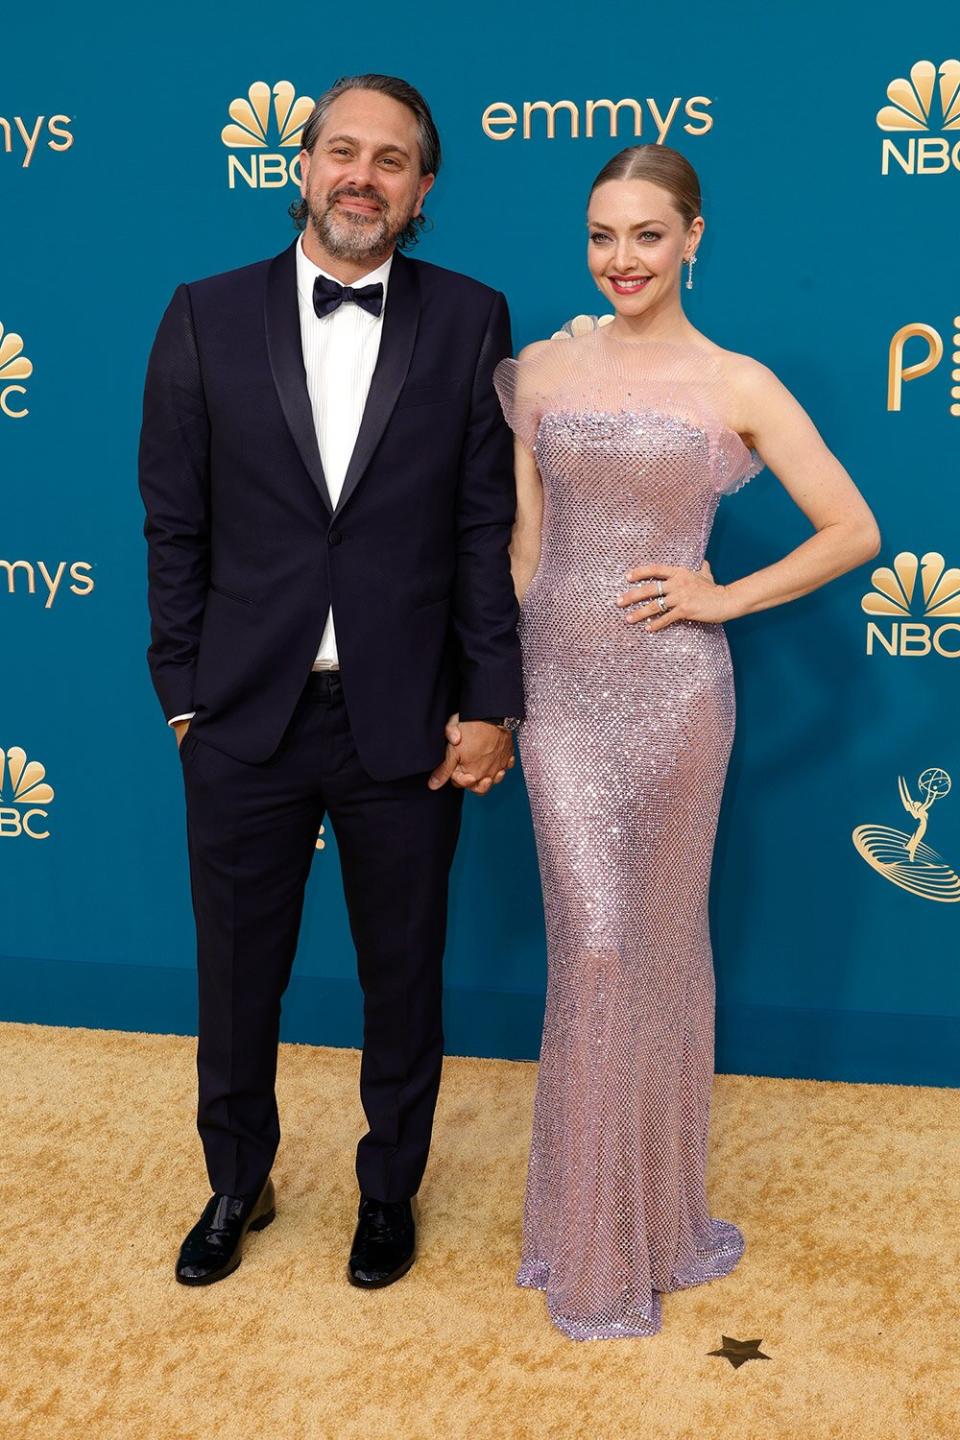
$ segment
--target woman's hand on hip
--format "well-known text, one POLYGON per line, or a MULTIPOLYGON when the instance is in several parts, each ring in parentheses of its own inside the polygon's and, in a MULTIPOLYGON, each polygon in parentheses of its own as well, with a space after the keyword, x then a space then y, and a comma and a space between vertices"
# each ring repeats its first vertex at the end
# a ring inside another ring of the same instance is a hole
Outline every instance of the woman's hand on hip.
POLYGON ((708 560, 704 560, 700 569, 695 571, 683 566, 654 564, 637 567, 628 572, 626 579, 634 587, 621 592, 616 602, 619 607, 635 606, 624 618, 627 624, 643 623, 650 632, 659 630, 679 619, 716 623, 735 618, 726 587, 715 582, 708 560), (661 594, 663 599, 662 606, 657 600, 661 594))

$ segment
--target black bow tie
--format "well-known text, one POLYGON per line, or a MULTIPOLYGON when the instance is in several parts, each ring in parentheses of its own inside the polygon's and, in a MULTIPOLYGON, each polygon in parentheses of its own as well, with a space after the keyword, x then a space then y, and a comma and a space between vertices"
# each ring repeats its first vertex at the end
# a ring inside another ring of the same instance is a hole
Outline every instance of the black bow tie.
POLYGON ((323 318, 337 309, 343 302, 352 301, 374 316, 379 316, 382 310, 384 289, 383 284, 379 282, 356 288, 342 285, 335 280, 319 274, 315 279, 313 290, 313 306, 318 317, 323 318))

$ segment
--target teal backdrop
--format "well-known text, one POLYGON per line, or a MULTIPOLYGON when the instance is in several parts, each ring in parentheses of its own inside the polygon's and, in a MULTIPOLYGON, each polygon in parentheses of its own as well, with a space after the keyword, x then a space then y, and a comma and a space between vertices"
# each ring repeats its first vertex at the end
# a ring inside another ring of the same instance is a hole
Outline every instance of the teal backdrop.
MULTIPOLYGON (((8 753, 0 799, 0 1018, 190 1034, 195 1026, 194 948, 179 762, 148 677, 145 554, 135 460, 146 354, 175 285, 277 253, 294 237, 286 206, 297 194, 272 118, 263 145, 230 150, 221 138, 230 105, 259 81, 312 97, 341 74, 377 69, 405 76, 428 95, 441 131, 446 161, 427 207, 433 224, 415 253, 501 288, 510 301, 517 347, 603 305, 585 269, 584 205, 590 181, 609 155, 636 138, 676 145, 700 171, 706 229, 686 310, 717 343, 761 358, 797 396, 872 505, 884 538, 878 559, 805 598, 728 623, 737 684, 737 730, 716 849, 711 908, 717 987, 718 1070, 833 1079, 960 1085, 960 755, 958 749, 957 481, 960 434, 960 126, 949 123, 960 36, 953 6, 833 3, 654 6, 626 15, 560 1, 464 11, 431 1, 403 8, 373 0, 349 17, 295 0, 276 13, 248 1, 210 8, 175 1, 159 8, 49 6, 35 19, 21 6, 5 18, 0 80, 0 745, 8 753), (931 794, 924 845, 913 863, 899 855, 916 825, 897 792, 900 775, 915 802, 931 794), (906 367, 938 358, 890 400, 890 354, 900 334, 906 367), (587 135, 588 100, 624 100, 616 139, 601 106, 587 135), (877 120, 894 81, 895 103, 913 127, 885 130, 877 120), (851 838, 859 825, 884 827, 871 864, 851 838)), ((455 1054, 537 1056, 546 959, 536 859, 521 774, 483 800, 469 796, 452 886, 446 993, 447 1048, 455 1054)), ((333 840, 315 856, 296 967, 284 1004, 285 1039, 358 1044, 361 1004, 333 840)), ((771 563, 810 534, 810 526, 769 469, 721 503, 708 554, 721 582, 771 563)))

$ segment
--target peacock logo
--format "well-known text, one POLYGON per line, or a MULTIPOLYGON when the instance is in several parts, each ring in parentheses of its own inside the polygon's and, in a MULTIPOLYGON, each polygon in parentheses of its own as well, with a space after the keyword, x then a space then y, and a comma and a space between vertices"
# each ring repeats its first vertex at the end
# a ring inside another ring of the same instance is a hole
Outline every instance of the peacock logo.
POLYGON ((933 651, 945 658, 956 658, 960 652, 960 641, 953 641, 953 635, 960 631, 960 568, 947 566, 943 554, 928 551, 919 560, 915 553, 903 550, 895 558, 892 566, 879 566, 871 575, 872 589, 862 597, 861 608, 871 619, 867 624, 866 653, 873 656, 877 645, 890 655, 909 657, 928 655, 933 651), (921 614, 925 619, 910 618, 921 614))
POLYGON ((46 780, 45 766, 35 760, 28 760, 26 752, 20 747, 14 746, 6 750, 0 749, 0 838, 18 837, 23 835, 36 840, 49 838, 49 831, 38 827, 40 821, 47 819, 48 812, 44 807, 54 800, 54 790, 46 780))
POLYGON ((913 552, 903 551, 895 557, 892 568, 880 567, 872 573, 871 582, 876 588, 863 596, 862 607, 866 613, 877 615, 908 615, 912 613, 917 577, 921 578, 922 614, 937 616, 960 616, 960 569, 953 567, 947 568, 943 556, 936 552, 927 552, 920 561, 913 552))
POLYGON ((21 381, 28 379, 33 374, 33 364, 24 353, 24 342, 22 336, 12 331, 5 331, 0 323, 0 413, 10 419, 23 419, 29 412, 22 400, 13 397, 24 397, 27 391, 21 381))
POLYGON ((877 111, 876 122, 881 130, 899 139, 883 139, 881 157, 881 174, 888 175, 891 159, 907 174, 934 174, 960 168, 960 138, 953 144, 943 135, 929 133, 936 128, 943 132, 960 131, 960 59, 947 59, 938 66, 929 60, 920 60, 913 65, 907 78, 900 77, 890 82, 886 91, 889 103, 877 111), (938 93, 939 107, 934 104, 935 89, 938 93))
POLYGON ((939 95, 943 119, 942 130, 960 129, 960 60, 944 61, 938 69, 931 61, 918 61, 911 69, 909 79, 899 78, 891 81, 887 88, 887 97, 892 103, 881 108, 876 117, 878 126, 885 131, 925 131, 931 128, 930 119, 935 81, 940 78, 939 95))
POLYGON ((247 96, 234 99, 227 109, 232 120, 221 130, 221 140, 228 150, 250 152, 246 169, 240 155, 228 154, 228 186, 235 189, 238 176, 252 189, 281 188, 290 182, 300 185, 299 156, 288 158, 277 151, 301 148, 303 126, 313 110, 314 101, 308 96, 297 97, 294 86, 284 79, 271 88, 266 82, 256 81, 248 89, 247 96))

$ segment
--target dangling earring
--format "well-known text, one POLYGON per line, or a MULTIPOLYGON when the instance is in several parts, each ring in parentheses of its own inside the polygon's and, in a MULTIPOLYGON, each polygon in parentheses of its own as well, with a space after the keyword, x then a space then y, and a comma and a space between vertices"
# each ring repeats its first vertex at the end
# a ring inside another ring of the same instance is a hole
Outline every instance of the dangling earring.
POLYGON ((696 262, 696 254, 692 252, 687 262, 688 268, 688 273, 686 283, 686 288, 689 289, 693 288, 692 269, 693 266, 696 262))

